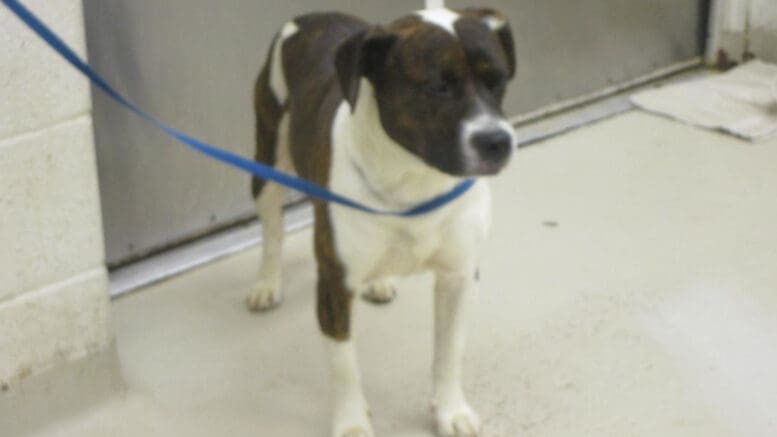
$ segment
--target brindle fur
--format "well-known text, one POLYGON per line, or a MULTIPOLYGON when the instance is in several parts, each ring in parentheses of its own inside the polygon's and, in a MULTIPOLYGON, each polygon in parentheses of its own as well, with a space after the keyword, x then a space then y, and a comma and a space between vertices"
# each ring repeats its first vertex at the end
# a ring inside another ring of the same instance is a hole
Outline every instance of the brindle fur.
MULTIPOLYGON (((273 50, 270 49, 264 66, 256 83, 254 95, 254 105, 256 120, 256 144, 255 157, 256 161, 273 166, 276 160, 276 152, 277 132, 283 109, 273 94, 270 87, 270 75, 273 50)), ((254 197, 258 196, 264 186, 265 180, 254 177, 252 181, 252 192, 254 197)), ((275 47, 276 36, 271 47, 275 47)))

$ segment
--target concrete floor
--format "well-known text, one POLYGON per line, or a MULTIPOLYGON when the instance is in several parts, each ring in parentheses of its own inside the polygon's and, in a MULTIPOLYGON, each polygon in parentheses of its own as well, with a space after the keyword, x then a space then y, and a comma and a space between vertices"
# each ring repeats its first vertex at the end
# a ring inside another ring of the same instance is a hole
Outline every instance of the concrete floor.
MULTIPOLYGON (((483 291, 472 328, 466 368, 469 398, 485 420, 485 437, 612 436, 774 437, 777 433, 777 221, 777 139, 754 145, 639 112, 630 112, 521 151, 508 171, 494 182, 495 223, 481 268, 483 291)), ((286 303, 275 312, 260 316, 246 312, 243 303, 258 265, 259 250, 248 251, 114 302, 114 319, 122 390, 77 413, 67 414, 45 425, 23 427, 11 420, 0 421, 0 435, 11 436, 16 429, 35 436, 326 436, 328 427, 328 388, 323 348, 315 323, 310 231, 303 231, 288 237, 285 264, 286 303)), ((430 277, 403 279, 398 300, 387 308, 360 304, 357 310, 357 343, 378 436, 433 436, 429 412, 431 341, 430 277)))

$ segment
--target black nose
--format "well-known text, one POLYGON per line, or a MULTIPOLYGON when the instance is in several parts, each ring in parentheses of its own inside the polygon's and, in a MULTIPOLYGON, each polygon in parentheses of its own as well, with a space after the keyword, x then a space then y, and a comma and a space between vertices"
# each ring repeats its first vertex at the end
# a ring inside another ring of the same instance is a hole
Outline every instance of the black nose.
POLYGON ((493 130, 480 132, 472 136, 472 143, 474 147, 478 152, 481 158, 490 161, 501 161, 508 157, 511 151, 512 145, 512 138, 510 134, 504 130, 501 129, 497 130, 493 130))

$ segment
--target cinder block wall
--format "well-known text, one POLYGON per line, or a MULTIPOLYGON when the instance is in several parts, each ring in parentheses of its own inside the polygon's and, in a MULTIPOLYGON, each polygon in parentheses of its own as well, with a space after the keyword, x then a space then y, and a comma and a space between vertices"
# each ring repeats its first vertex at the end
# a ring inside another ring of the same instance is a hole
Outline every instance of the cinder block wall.
MULTIPOLYGON (((0 390, 7 391, 25 378, 63 362, 84 357, 103 348, 109 343, 107 275, 104 265, 104 252, 93 138, 88 82, 61 60, 4 7, 0 6, 0 390)), ((27 0, 23 3, 37 13, 84 57, 86 52, 81 0, 27 0)))

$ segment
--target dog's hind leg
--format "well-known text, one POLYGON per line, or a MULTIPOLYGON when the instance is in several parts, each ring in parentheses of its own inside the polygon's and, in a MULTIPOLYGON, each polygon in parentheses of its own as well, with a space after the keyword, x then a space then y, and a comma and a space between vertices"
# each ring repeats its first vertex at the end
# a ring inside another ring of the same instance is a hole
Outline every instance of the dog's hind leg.
POLYGON ((249 309, 253 311, 265 311, 273 308, 279 304, 282 298, 281 289, 281 278, 282 246, 284 230, 283 223, 283 203, 285 190, 276 184, 267 184, 257 200, 257 211, 261 221, 263 234, 262 257, 257 281, 246 302, 249 309))
MULTIPOLYGON (((283 210, 286 188, 274 183, 266 183, 257 197, 256 202, 257 213, 261 222, 263 236, 262 251, 262 257, 257 281, 246 302, 249 309, 253 311, 266 311, 279 305, 282 299, 281 287, 282 259, 282 247, 284 235, 283 210)), ((277 161, 275 167, 281 171, 291 172, 292 168, 288 154, 287 134, 288 130, 288 116, 284 116, 279 125, 277 148, 277 161)))
MULTIPOLYGON (((288 141, 289 115, 287 109, 288 92, 283 65, 283 42, 297 31, 296 23, 291 22, 286 24, 274 40, 255 87, 254 104, 256 116, 256 160, 288 173, 293 173, 288 141)), ((253 311, 261 311, 273 308, 281 302, 281 279, 282 245, 284 233, 283 218, 283 207, 286 191, 282 186, 254 178, 252 188, 256 201, 256 208, 261 221, 263 233, 263 253, 257 281, 246 302, 249 309, 253 311)))

